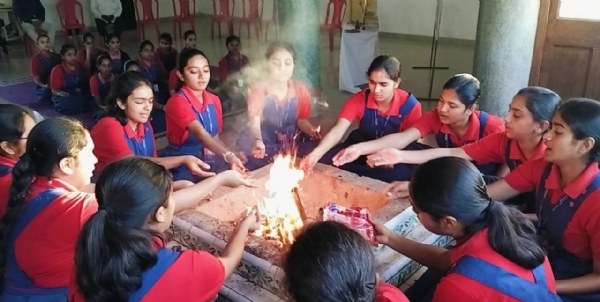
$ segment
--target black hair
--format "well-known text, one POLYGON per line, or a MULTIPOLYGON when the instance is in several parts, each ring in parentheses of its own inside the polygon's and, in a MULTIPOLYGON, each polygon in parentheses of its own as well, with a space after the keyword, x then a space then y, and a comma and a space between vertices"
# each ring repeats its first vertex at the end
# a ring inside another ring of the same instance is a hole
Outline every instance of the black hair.
POLYGON ((9 197, 6 212, 0 224, 1 235, 0 242, 0 284, 4 283, 8 243, 17 218, 21 212, 34 177, 51 177, 55 172, 56 167, 63 158, 76 158, 79 153, 88 143, 88 132, 82 124, 77 120, 61 117, 52 117, 42 121, 33 128, 28 136, 25 153, 21 157, 12 170, 12 181, 9 191, 9 197))
POLYGON ((372 72, 380 70, 384 70, 392 81, 398 81, 401 77, 401 65, 399 61, 394 57, 387 55, 380 55, 374 59, 369 67, 367 72, 367 76, 370 76, 372 72))
POLYGON ((142 282, 142 273, 156 265, 158 258, 152 241, 157 237, 164 241, 162 234, 145 228, 147 221, 155 221, 155 213, 162 206, 166 207, 172 188, 172 177, 166 168, 148 159, 137 157, 128 157, 108 165, 99 176, 95 192, 100 207, 98 212, 92 215, 83 227, 77 241, 75 253, 76 281, 80 292, 87 302, 120 301, 127 301, 130 293, 139 289, 142 282))
POLYGON ((193 35, 197 37, 197 35, 195 31, 193 30, 188 30, 184 32, 184 40, 187 40, 189 36, 193 35))
POLYGON ((50 39, 48 35, 46 34, 42 34, 38 35, 38 36, 36 40, 36 44, 40 42, 39 41, 43 38, 47 38, 50 39))
POLYGON ((66 44, 62 46, 60 50, 60 54, 61 56, 65 56, 66 55, 68 51, 73 50, 76 52, 77 52, 77 50, 75 46, 70 44, 66 44))
POLYGON ((465 74, 458 74, 449 79, 443 86, 443 90, 454 90, 458 96, 459 100, 464 104, 467 109, 471 108, 476 105, 480 98, 481 92, 480 81, 475 77, 473 75, 464 73, 465 74))
POLYGON ((377 279, 375 268, 375 260, 369 244, 355 231, 338 222, 326 221, 328 222, 316 222, 309 226, 298 236, 285 257, 283 268, 285 273, 287 290, 296 302, 328 301, 333 302, 360 301, 370 302, 375 300, 377 279))
POLYGON ((105 44, 108 45, 111 40, 115 38, 116 38, 120 41, 121 40, 119 35, 115 33, 111 33, 107 35, 106 34, 105 40, 105 44))
POLYGON ((92 40, 95 40, 95 38, 93 34, 88 32, 84 34, 83 33, 82 40, 83 41, 85 42, 87 38, 92 38, 92 40))
POLYGON ((531 86, 522 89, 515 95, 525 98, 525 106, 532 113, 533 119, 537 122, 551 122, 554 113, 561 100, 560 96, 552 90, 542 87, 531 86))
MULTIPOLYGON (((25 108, 18 105, 12 104, 0 104, 0 142, 7 142, 10 144, 16 144, 19 140, 23 139, 23 135, 25 131, 25 117, 29 116, 33 119, 32 114, 25 108)), ((4 154, 3 153, 2 149, 0 149, 0 155, 4 154)))
POLYGON ((570 128, 573 135, 576 140, 582 140, 589 137, 594 139, 594 145, 588 154, 589 156, 589 162, 600 162, 600 103, 595 100, 584 98, 572 98, 558 107, 556 112, 570 128))
POLYGON ((165 33, 161 33, 159 37, 159 42, 160 40, 164 40, 166 41, 170 44, 172 45, 173 43, 173 39, 171 34, 169 33, 163 32, 165 33))
POLYGON ((268 47, 265 53, 265 56, 268 61, 272 55, 277 51, 280 50, 284 50, 290 53, 294 61, 296 61, 296 53, 294 48, 290 43, 282 41, 273 41, 268 47))
POLYGON ((491 199, 488 194, 485 182, 479 170, 471 163, 465 159, 454 157, 441 157, 427 162, 417 167, 410 182, 409 190, 413 205, 420 211, 427 213, 436 221, 448 216, 454 217, 465 226, 465 239, 488 227, 488 242, 493 249, 502 256, 524 268, 532 269, 543 263, 545 259, 545 253, 537 241, 536 230, 535 226, 520 212, 516 208, 508 207, 491 199))
POLYGON ((153 43, 152 42, 148 40, 145 40, 141 42, 139 46, 139 53, 142 53, 143 49, 147 46, 149 45, 152 46, 153 50, 155 48, 153 43))
POLYGON ((134 65, 139 67, 137 68, 141 68, 140 67, 137 61, 133 60, 128 60, 130 61, 125 62, 124 66, 124 70, 127 71, 128 71, 129 68, 134 65))
POLYGON ((178 68, 181 73, 183 74, 185 68, 188 64, 190 59, 198 55, 202 56, 209 62, 208 58, 205 54, 205 53, 198 49, 192 48, 184 48, 179 54, 178 68))
POLYGON ((227 46, 231 43, 235 41, 236 41, 241 44, 241 41, 239 37, 235 35, 231 35, 227 37, 225 42, 225 46, 227 46))
POLYGON ((96 62, 98 67, 99 66, 100 66, 104 60, 107 60, 111 62, 112 64, 112 60, 111 57, 107 54, 105 53, 98 56, 96 62))
POLYGON ((128 119, 125 111, 118 106, 118 99, 125 103, 128 97, 132 94, 134 90, 143 85, 147 85, 149 87, 153 87, 146 77, 139 72, 135 71, 126 71, 115 79, 111 85, 110 92, 106 100, 106 110, 104 116, 108 116, 116 118, 123 127, 127 124, 128 119))

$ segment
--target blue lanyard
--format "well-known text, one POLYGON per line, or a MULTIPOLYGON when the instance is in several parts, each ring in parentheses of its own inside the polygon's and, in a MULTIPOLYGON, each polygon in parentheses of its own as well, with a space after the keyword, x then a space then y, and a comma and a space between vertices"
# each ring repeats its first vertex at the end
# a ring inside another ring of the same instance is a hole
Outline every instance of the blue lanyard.
POLYGON ((389 121, 390 117, 391 116, 387 116, 385 122, 381 131, 379 131, 378 120, 378 115, 377 110, 374 110, 375 126, 376 139, 382 137, 385 130, 389 121))
POLYGON ((282 119, 280 118, 279 111, 279 105, 278 105, 276 100, 274 101, 274 105, 277 112, 277 118, 279 126, 279 127, 283 127, 283 122, 287 120, 290 109, 291 103, 288 98, 287 103, 284 118, 282 119))
POLYGON ((199 116, 202 124, 212 137, 213 135, 213 128, 214 126, 212 121, 210 107, 207 105, 205 105, 207 115, 208 123, 208 127, 206 127, 202 113, 197 113, 199 116))
POLYGON ((142 67, 147 73, 148 74, 150 79, 149 79, 152 84, 155 84, 155 80, 154 73, 150 70, 152 69, 149 69, 153 67, 142 67))

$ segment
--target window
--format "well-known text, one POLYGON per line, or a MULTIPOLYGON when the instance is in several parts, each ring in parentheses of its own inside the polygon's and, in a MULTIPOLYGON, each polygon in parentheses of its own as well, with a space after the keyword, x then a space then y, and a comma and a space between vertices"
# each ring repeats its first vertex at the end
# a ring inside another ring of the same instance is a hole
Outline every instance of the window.
POLYGON ((576 19, 594 21, 600 21, 600 0, 562 0, 559 2, 558 17, 564 19, 576 19))

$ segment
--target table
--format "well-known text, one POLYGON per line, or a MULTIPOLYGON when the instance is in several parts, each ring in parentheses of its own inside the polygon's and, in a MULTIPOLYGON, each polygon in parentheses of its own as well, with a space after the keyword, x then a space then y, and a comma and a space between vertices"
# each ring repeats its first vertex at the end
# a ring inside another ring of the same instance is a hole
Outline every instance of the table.
POLYGON ((355 93, 361 90, 358 86, 368 83, 366 72, 372 61, 378 54, 378 31, 375 29, 362 30, 356 33, 347 33, 345 29, 352 29, 353 27, 345 27, 342 34, 340 49, 339 74, 339 90, 355 93))

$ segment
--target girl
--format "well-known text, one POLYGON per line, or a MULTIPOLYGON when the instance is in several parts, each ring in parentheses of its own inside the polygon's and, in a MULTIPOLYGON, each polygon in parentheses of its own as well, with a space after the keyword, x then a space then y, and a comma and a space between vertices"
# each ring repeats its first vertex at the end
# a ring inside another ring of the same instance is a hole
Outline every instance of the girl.
POLYGON ((100 71, 92 77, 89 82, 91 94, 95 100, 97 108, 96 117, 96 121, 101 110, 105 108, 107 104, 106 100, 110 91, 111 86, 115 79, 115 76, 112 72, 112 60, 108 55, 104 54, 97 57, 97 69, 100 71))
POLYGON ((375 271, 375 260, 370 245, 355 231, 338 222, 328 221, 324 222, 317 222, 309 226, 298 236, 285 257, 283 269, 287 280, 288 291, 296 302, 329 301, 399 302, 405 302, 409 301, 399 289, 387 283, 379 282, 379 278, 375 271))
POLYGON ((111 57, 112 61, 112 65, 113 67, 112 72, 116 75, 123 73, 124 69, 124 63, 130 61, 131 59, 129 55, 121 50, 121 44, 119 35, 112 33, 114 34, 108 34, 105 39, 106 46, 108 50, 105 54, 107 54, 111 57))
POLYGON ((165 81, 168 74, 162 62, 153 58, 154 46, 152 42, 148 40, 141 42, 139 49, 140 58, 137 60, 140 67, 140 72, 148 79, 151 84, 155 95, 155 99, 158 103, 156 105, 157 109, 163 110, 165 104, 169 97, 165 81))
POLYGON ((125 61, 124 67, 125 71, 135 71, 140 72, 140 67, 136 60, 130 60, 126 62, 125 61))
POLYGON ((159 38, 159 46, 154 53, 154 61, 160 61, 163 65, 167 73, 176 68, 178 53, 176 49, 172 47, 173 41, 172 35, 168 33, 162 33, 159 38))
POLYGON ((249 233, 259 229, 261 218, 254 208, 237 226, 219 258, 204 251, 187 250, 182 252, 175 252, 166 247, 165 236, 173 218, 175 205, 172 194, 173 186, 171 177, 165 168, 147 159, 132 157, 110 164, 101 175, 96 186, 96 194, 101 205, 100 210, 85 223, 77 244, 75 260, 76 266, 76 286, 72 286, 70 293, 70 302, 87 301, 210 301, 215 298, 224 281, 235 271, 242 257, 245 242, 249 233))
MULTIPOLYGON (((228 54, 219 61, 219 79, 221 83, 225 82, 229 75, 239 72, 243 68, 250 65, 250 62, 248 58, 240 52, 241 48, 241 42, 238 36, 233 35, 226 38, 226 46, 228 50, 228 54)), ((295 62, 295 51, 293 55, 295 62)), ((266 58, 269 60, 269 57, 266 58)), ((291 45, 289 48, 291 49, 291 45)))
POLYGON ((37 37, 37 46, 40 52, 34 56, 31 60, 30 66, 31 74, 36 85, 34 91, 39 102, 43 104, 52 104, 52 92, 49 86, 50 75, 53 68, 61 63, 61 57, 52 51, 52 45, 50 39, 47 35, 42 34, 37 37))
POLYGON ((197 48, 197 43, 196 45, 197 37, 195 31, 191 30, 187 30, 184 34, 185 47, 181 50, 188 48, 197 48))
MULTIPOLYGON (((386 55, 381 55, 372 62, 367 73, 369 80, 369 88, 354 95, 346 102, 335 125, 312 152, 302 160, 301 165, 306 170, 311 170, 319 160, 326 164, 332 164, 332 159, 340 150, 353 144, 377 139, 385 135, 409 129, 421 116, 421 105, 413 95, 398 88, 401 81, 400 74, 400 63, 396 58, 386 55), (338 143, 342 138, 355 119, 359 119, 359 128, 351 133, 344 143, 338 143)), ((344 165, 339 168, 364 176, 388 182, 396 180, 404 180, 409 178, 412 168, 406 165, 397 165, 390 169, 373 169, 367 166, 365 157, 353 163, 344 165)), ((424 147, 413 144, 407 148, 422 148, 424 147)))
POLYGON ((93 103, 93 99, 89 91, 89 73, 82 65, 77 62, 76 55, 76 50, 74 46, 66 44, 62 47, 60 52, 62 59, 62 63, 52 69, 50 81, 50 85, 53 95, 52 99, 55 109, 58 113, 66 115, 90 111, 93 103))
POLYGON ((82 225, 97 210, 98 206, 93 194, 83 193, 78 190, 89 184, 96 161, 93 151, 94 145, 87 131, 81 123, 67 118, 50 118, 41 122, 33 128, 28 136, 25 152, 13 168, 13 179, 10 189, 10 196, 6 213, 1 223, 2 235, 0 239, 0 277, 3 282, 2 301, 65 301, 74 266, 73 262, 76 242, 82 225))
POLYGON ((84 46, 84 49, 79 50, 77 53, 77 61, 83 66, 87 68, 90 72, 90 74, 95 74, 98 70, 96 64, 98 57, 103 51, 95 47, 95 39, 92 33, 85 33, 82 38, 84 46))
POLYGON ((12 180, 12 170, 15 164, 24 153, 28 136, 31 130, 35 125, 35 121, 31 114, 24 108, 13 104, 0 104, 0 217, 4 216, 9 196, 9 190, 12 180))
POLYGON ((547 148, 543 157, 528 161, 517 168, 504 179, 489 186, 488 191, 492 198, 500 200, 507 199, 521 192, 535 191, 536 199, 536 215, 532 219, 537 221, 539 231, 545 241, 551 266, 557 281, 557 292, 564 301, 600 301, 600 205, 598 201, 600 197, 600 171, 598 163, 600 156, 600 102, 588 99, 572 99, 560 106, 553 117, 551 128, 544 137, 547 148))
MULTIPOLYGON (((454 157, 445 157, 426 162, 416 168, 410 185, 410 194, 412 206, 420 221, 427 230, 436 234, 450 236, 458 243, 452 250, 418 243, 391 232, 382 224, 374 222, 378 242, 384 244, 433 270, 446 273, 434 290, 433 301, 437 302, 448 301, 480 301, 499 302, 530 301, 561 302, 560 298, 556 295, 554 276, 542 248, 537 244, 535 227, 518 210, 508 207, 491 199, 486 192, 485 181, 475 166, 466 160, 454 157)), ((413 301, 429 301, 430 297, 421 295, 415 300, 407 291, 407 296, 413 301)), ((420 279, 413 287, 418 286, 420 279)))
POLYGON ((303 83, 292 80, 296 57, 295 51, 289 43, 281 42, 274 42, 269 46, 265 55, 268 62, 269 74, 267 79, 262 83, 256 85, 249 90, 248 98, 249 133, 242 136, 241 144, 246 152, 251 153, 253 158, 249 161, 248 167, 252 170, 257 169, 267 164, 273 156, 283 152, 294 152, 296 148, 300 157, 309 153, 317 144, 310 139, 320 139, 320 132, 308 120, 311 115, 311 106, 310 93, 303 83))
MULTIPOLYGON (((220 100, 214 95, 205 90, 210 79, 210 69, 208 60, 202 51, 195 49, 186 49, 180 54, 178 76, 184 83, 183 88, 175 95, 171 97, 165 108, 167 123, 167 138, 170 144, 161 152, 161 156, 169 156, 192 155, 197 157, 211 166, 211 171, 218 173, 227 169, 227 164, 233 169, 241 172, 246 171, 241 159, 232 152, 226 149, 223 143, 219 140, 218 135, 222 128, 222 114, 220 100)), ((171 170, 175 180, 187 180, 197 182, 201 179, 193 174, 185 165, 171 170)))

